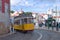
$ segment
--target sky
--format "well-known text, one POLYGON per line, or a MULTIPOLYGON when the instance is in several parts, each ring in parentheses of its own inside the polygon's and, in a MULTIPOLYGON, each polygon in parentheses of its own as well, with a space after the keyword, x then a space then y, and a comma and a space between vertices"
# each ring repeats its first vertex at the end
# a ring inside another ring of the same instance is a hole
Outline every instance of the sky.
POLYGON ((21 7, 23 11, 28 12, 45 12, 50 9, 55 9, 57 5, 57 9, 60 10, 60 0, 10 0, 11 5, 10 3, 11 9, 11 10, 18 11, 20 11, 21 7))

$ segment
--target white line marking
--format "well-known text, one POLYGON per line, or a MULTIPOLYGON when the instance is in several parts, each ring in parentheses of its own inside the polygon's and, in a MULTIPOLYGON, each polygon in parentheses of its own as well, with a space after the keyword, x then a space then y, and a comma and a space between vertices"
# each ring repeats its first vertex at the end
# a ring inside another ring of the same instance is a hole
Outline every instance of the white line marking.
POLYGON ((38 32, 37 33, 41 36, 36 40, 41 40, 42 36, 42 34, 38 32))

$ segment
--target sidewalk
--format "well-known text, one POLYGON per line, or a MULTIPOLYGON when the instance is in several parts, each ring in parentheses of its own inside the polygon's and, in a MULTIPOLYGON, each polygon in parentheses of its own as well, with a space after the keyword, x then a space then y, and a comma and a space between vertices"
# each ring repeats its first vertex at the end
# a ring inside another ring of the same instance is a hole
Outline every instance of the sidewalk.
POLYGON ((52 31, 59 32, 60 32, 60 28, 59 27, 59 31, 56 31, 56 27, 53 28, 53 31, 51 26, 49 29, 47 28, 49 27, 39 27, 39 29, 49 30, 52 31))
POLYGON ((0 36, 0 37, 4 37, 14 34, 16 32, 10 32, 12 33, 8 33, 1 35, 0 36))
POLYGON ((60 28, 59 27, 59 31, 56 31, 56 27, 53 28, 53 30, 52 29, 52 27, 51 27, 48 29, 48 27, 43 26, 41 27, 36 28, 34 29, 39 29, 50 30, 50 31, 59 32, 60 32, 60 28))

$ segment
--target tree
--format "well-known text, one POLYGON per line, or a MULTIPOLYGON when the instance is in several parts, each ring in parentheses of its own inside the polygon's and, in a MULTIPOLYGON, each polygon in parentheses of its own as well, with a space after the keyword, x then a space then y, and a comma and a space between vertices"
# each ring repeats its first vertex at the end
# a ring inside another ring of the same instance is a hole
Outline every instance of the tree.
POLYGON ((26 14, 32 14, 32 12, 23 12, 26 14))
POLYGON ((28 15, 32 16, 32 12, 24 12, 24 13, 27 17, 28 15))
POLYGON ((11 9, 10 13, 14 13, 13 9, 12 11, 11 9))

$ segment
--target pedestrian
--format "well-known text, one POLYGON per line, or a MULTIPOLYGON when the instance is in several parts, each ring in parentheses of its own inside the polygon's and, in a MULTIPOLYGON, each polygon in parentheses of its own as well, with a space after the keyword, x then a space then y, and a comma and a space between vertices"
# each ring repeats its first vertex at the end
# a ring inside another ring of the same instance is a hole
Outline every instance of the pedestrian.
POLYGON ((48 22, 48 30, 51 26, 51 22, 48 22))
POLYGON ((57 21, 56 31, 58 31, 58 23, 57 21))
POLYGON ((54 28, 54 21, 52 21, 52 31, 54 28))
POLYGON ((14 32, 14 28, 13 25, 14 23, 12 19, 10 21, 11 26, 10 29, 11 32, 14 32))

